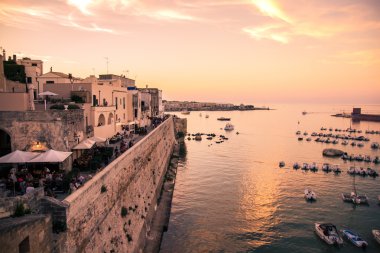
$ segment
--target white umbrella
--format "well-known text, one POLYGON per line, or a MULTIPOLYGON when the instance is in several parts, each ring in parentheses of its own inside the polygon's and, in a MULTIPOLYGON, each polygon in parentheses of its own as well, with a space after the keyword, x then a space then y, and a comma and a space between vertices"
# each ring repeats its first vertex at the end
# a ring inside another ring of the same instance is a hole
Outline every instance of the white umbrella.
POLYGON ((58 163, 62 162, 68 158, 72 153, 73 152, 68 152, 58 151, 52 149, 40 154, 40 155, 29 161, 27 162, 30 163, 58 163))
POLYGON ((41 96, 57 96, 58 94, 48 91, 46 91, 38 94, 41 96))
MULTIPOLYGON (((58 94, 48 91, 44 91, 46 92, 39 93, 39 96, 57 96, 58 94)), ((45 112, 47 108, 45 107, 47 107, 46 102, 46 97, 44 100, 45 112)))
POLYGON ((0 163, 25 163, 29 161, 39 155, 39 153, 16 150, 17 151, 15 151, 4 156, 0 157, 0 163))
POLYGON ((83 141, 79 143, 79 144, 72 148, 73 150, 84 149, 90 149, 94 146, 96 142, 93 140, 87 139, 83 141))
POLYGON ((98 137, 95 136, 88 139, 94 141, 97 143, 102 143, 106 141, 106 138, 98 137))

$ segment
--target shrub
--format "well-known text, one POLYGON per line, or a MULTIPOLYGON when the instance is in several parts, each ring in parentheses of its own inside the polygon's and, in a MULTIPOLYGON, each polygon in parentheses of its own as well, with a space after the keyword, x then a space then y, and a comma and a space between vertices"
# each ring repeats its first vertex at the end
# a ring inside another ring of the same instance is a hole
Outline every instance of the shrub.
POLYGON ((59 110, 64 110, 64 105, 60 104, 55 104, 51 106, 50 105, 50 109, 59 110))
POLYGON ((75 95, 72 95, 71 98, 72 101, 76 103, 84 103, 83 98, 79 96, 75 95))
POLYGON ((19 202, 16 205, 14 215, 14 217, 20 217, 25 215, 25 211, 26 211, 23 203, 19 202))
POLYGON ((53 221, 53 232, 59 234, 57 233, 64 232, 68 229, 67 228, 66 222, 62 221, 53 221))
POLYGON ((128 214, 128 209, 127 208, 123 206, 121 209, 121 216, 124 217, 128 214))
POLYGON ((79 109, 81 108, 77 105, 73 104, 69 104, 68 107, 69 110, 78 109, 79 109))

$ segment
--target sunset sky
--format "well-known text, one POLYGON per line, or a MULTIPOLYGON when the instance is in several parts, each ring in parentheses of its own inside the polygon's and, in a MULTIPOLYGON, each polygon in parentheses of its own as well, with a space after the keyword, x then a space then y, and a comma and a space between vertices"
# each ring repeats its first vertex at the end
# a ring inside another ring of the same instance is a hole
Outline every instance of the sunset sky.
POLYGON ((135 0, 0 0, 0 46, 6 49, 8 56, 14 54, 45 60, 44 73, 52 66, 53 70, 84 77, 106 73, 107 57, 109 62, 109 73, 124 74, 131 78, 136 78, 138 86, 158 87, 163 90, 164 99, 175 100, 191 100, 259 104, 280 103, 380 103, 380 0, 374 0, 246 0, 174 0, 170 1, 152 0, 139 1, 135 0))

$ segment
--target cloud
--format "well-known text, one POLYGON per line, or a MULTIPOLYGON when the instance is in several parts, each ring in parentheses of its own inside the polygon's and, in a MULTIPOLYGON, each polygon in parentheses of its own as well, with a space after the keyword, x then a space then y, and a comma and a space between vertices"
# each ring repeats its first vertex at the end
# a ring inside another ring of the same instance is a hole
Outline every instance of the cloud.
POLYGON ((259 27, 253 28, 243 28, 242 31, 249 34, 251 37, 257 40, 266 39, 268 39, 285 44, 289 43, 290 39, 288 34, 279 30, 283 27, 280 25, 273 24, 271 25, 267 25, 259 27))
POLYGON ((288 17, 278 5, 276 2, 269 0, 252 0, 252 2, 260 11, 263 14, 273 18, 279 19, 288 23, 292 23, 292 21, 290 17, 288 17))

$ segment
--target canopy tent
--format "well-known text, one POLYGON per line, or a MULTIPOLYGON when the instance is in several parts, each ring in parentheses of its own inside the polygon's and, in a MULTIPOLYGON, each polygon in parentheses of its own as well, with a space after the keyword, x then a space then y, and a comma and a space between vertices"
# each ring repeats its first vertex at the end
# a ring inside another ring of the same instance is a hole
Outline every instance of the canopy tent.
POLYGON ((83 141, 79 143, 79 144, 72 148, 73 150, 86 149, 90 149, 95 145, 96 141, 89 139, 87 139, 83 141))
POLYGON ((66 160, 72 153, 73 152, 66 152, 58 151, 52 149, 40 154, 40 155, 29 161, 26 163, 60 163, 66 160))
POLYGON ((25 163, 29 161, 38 156, 39 156, 39 153, 16 150, 16 151, 13 152, 6 155, 2 157, 0 157, 0 163, 25 163))
POLYGON ((90 138, 87 140, 91 140, 96 142, 97 143, 102 143, 106 141, 106 139, 101 137, 97 137, 95 136, 90 138))

